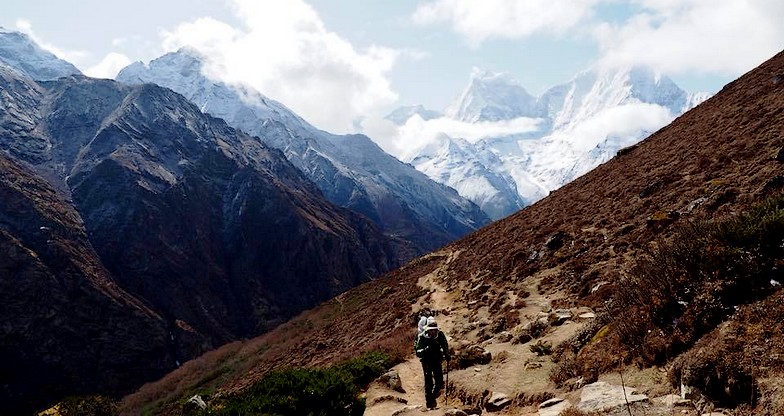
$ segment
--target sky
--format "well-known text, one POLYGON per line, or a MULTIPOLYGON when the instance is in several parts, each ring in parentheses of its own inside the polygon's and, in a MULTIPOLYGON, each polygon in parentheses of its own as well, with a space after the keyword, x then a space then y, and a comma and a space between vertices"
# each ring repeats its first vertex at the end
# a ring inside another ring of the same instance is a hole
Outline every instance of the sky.
POLYGON ((576 73, 591 66, 647 65, 669 76, 685 90, 714 92, 784 48, 784 0, 257 0, 139 0, 122 2, 101 0, 4 0, 0 20, 0 26, 25 33, 90 76, 112 78, 124 66, 136 60, 145 62, 186 45, 195 48, 211 58, 210 73, 226 82, 246 84, 281 102, 318 127, 337 133, 357 132, 399 106, 419 104, 441 111, 464 89, 474 68, 507 73, 534 95, 573 77, 576 73))

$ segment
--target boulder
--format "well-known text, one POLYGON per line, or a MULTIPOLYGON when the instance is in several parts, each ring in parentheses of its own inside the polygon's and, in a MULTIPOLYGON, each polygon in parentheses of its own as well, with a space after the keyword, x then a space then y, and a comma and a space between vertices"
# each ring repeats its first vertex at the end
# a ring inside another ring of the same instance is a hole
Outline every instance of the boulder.
POLYGON ((390 370, 378 378, 377 381, 381 384, 395 391, 402 393, 407 393, 402 386, 402 382, 400 377, 398 373, 394 370, 390 370))
POLYGON ((563 246, 565 240, 568 236, 567 232, 562 231, 558 231, 549 237, 545 243, 545 247, 551 250, 556 250, 563 246))
POLYGON ((498 392, 493 392, 490 397, 485 404, 485 409, 491 412, 494 412, 502 410, 511 404, 512 400, 506 394, 498 392))
POLYGON ((459 409, 449 409, 444 412, 444 416, 467 416, 469 415, 465 412, 459 409))
POLYGON ((566 400, 562 398, 553 398, 541 403, 538 407, 539 409, 546 408, 550 407, 563 402, 566 400))
POLYGON ((565 410, 572 407, 572 403, 567 400, 559 398, 554 398, 540 404, 538 410, 538 416, 558 416, 565 410))
POLYGON ((513 336, 510 332, 507 331, 503 331, 495 336, 495 339, 499 342, 503 343, 508 342, 512 340, 513 336))
POLYGON ((457 367, 461 369, 476 365, 487 364, 491 362, 492 358, 492 354, 479 345, 472 345, 461 351, 456 355, 456 361, 457 367))
POLYGON ((603 412, 626 405, 627 401, 630 403, 649 401, 647 395, 636 394, 634 389, 630 387, 624 387, 612 385, 604 382, 595 382, 584 387, 582 391, 580 403, 576 407, 580 410, 588 412, 603 412))
POLYGON ((183 404, 182 413, 185 415, 194 414, 198 412, 207 408, 207 404, 200 395, 194 395, 183 404))
POLYGON ((395 402, 403 404, 408 404, 407 400, 403 398, 394 396, 392 395, 382 395, 384 396, 380 396, 373 399, 371 405, 374 405, 385 402, 395 402))
POLYGON ((567 321, 572 319, 573 315, 568 309, 557 309, 549 314, 548 319, 548 323, 552 326, 559 326, 567 321))

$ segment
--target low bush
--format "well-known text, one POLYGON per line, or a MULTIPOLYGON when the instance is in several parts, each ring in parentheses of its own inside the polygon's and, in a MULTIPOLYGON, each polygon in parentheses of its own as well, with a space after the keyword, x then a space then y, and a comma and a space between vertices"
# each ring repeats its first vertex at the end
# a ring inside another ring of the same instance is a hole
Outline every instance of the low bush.
POLYGON ((548 342, 544 342, 540 340, 535 343, 529 346, 530 351, 534 353, 538 356, 550 355, 552 352, 552 344, 548 342))
POLYGON ((577 409, 576 407, 569 407, 561 412, 558 416, 599 416, 599 413, 595 412, 589 412, 577 409))
POLYGON ((337 370, 346 372, 351 375, 353 382, 360 387, 365 387, 395 364, 388 354, 377 351, 370 351, 356 358, 341 363, 335 366, 337 370))
POLYGON ((260 415, 345 416, 362 415, 365 408, 364 401, 359 398, 360 389, 368 384, 388 369, 391 362, 390 356, 377 352, 369 352, 357 358, 324 369, 314 369, 292 368, 275 370, 269 373, 261 380, 240 394, 228 398, 214 406, 209 414, 222 415, 260 415))
POLYGON ((659 242, 658 246, 639 259, 619 288, 611 306, 611 313, 616 318, 612 324, 622 344, 646 365, 661 363, 685 350, 735 312, 737 307, 768 296, 773 292, 781 273, 777 268, 784 257, 784 196, 764 202, 746 214, 718 222, 695 222, 681 228, 670 242, 659 242))
POLYGON ((63 400, 59 405, 59 413, 63 416, 113 416, 119 414, 117 401, 103 396, 81 396, 79 397, 69 397, 63 400))

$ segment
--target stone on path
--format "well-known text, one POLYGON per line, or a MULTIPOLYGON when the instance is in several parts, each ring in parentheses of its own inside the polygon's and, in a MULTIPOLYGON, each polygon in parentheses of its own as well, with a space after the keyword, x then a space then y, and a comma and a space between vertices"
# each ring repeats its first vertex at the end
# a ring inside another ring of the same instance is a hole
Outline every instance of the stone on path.
POLYGON ((545 408, 538 408, 538 416, 560 416, 561 412, 571 407, 572 407, 572 403, 567 400, 562 401, 545 408))
POLYGON ((635 390, 630 387, 625 387, 625 396, 623 387, 613 385, 603 382, 595 382, 584 387, 582 391, 580 403, 576 407, 580 410, 590 412, 600 412, 610 410, 622 406, 626 406, 627 402, 630 404, 638 402, 648 401, 648 396, 640 394, 634 394, 635 390))
POLYGON ((378 378, 378 382, 385 386, 386 386, 395 391, 402 393, 406 393, 402 386, 402 382, 400 377, 396 370, 391 370, 378 378))
POLYGON ((499 411, 511 404, 511 400, 506 394, 498 392, 493 392, 491 396, 485 404, 485 408, 490 412, 499 411))

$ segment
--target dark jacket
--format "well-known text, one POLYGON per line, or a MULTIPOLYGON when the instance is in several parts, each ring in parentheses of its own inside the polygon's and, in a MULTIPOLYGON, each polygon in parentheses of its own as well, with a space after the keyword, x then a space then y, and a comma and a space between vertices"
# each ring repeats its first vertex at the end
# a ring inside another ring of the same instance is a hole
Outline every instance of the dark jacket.
POLYGON ((439 362, 443 359, 450 360, 449 349, 446 338, 443 332, 439 330, 435 337, 429 337, 424 333, 419 335, 415 343, 415 353, 420 360, 437 361, 439 362))

